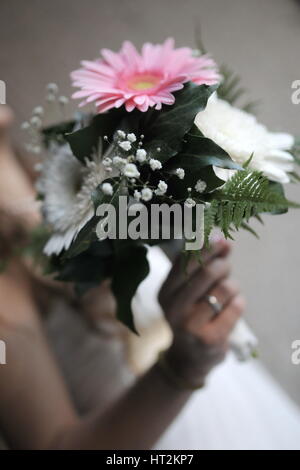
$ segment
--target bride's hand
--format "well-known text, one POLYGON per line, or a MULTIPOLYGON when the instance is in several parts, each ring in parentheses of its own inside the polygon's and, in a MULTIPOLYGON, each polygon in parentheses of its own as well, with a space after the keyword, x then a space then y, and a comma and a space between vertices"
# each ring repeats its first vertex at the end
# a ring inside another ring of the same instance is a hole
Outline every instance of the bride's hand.
POLYGON ((228 279, 230 268, 228 257, 230 246, 225 240, 221 239, 214 243, 210 251, 206 251, 203 255, 203 264, 199 265, 196 259, 188 264, 187 271, 182 268, 182 264, 179 259, 174 265, 159 294, 159 300, 174 334, 174 340, 172 345, 165 355, 165 359, 168 365, 177 376, 192 387, 201 384, 211 369, 225 358, 228 347, 228 338, 245 307, 245 300, 240 294, 236 283, 228 279), (205 298, 208 294, 214 296, 222 306, 221 312, 216 316, 213 309, 205 298))

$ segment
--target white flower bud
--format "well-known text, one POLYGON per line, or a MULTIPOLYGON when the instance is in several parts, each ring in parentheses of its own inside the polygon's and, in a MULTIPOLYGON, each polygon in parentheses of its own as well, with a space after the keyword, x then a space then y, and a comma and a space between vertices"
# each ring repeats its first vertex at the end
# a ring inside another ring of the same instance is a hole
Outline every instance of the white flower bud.
POLYGON ((141 175, 140 174, 135 164, 131 163, 127 163, 124 168, 123 171, 123 173, 126 177, 131 178, 137 178, 141 175))
POLYGON ((200 193, 203 193, 205 190, 207 186, 206 182, 202 180, 198 180, 195 186, 195 190, 200 193))
POLYGON ((128 141, 124 141, 119 143, 119 147, 126 151, 129 151, 131 148, 131 143, 128 141))
POLYGON ((129 133, 131 134, 127 134, 127 140, 132 143, 136 142, 136 139, 137 141, 135 134, 133 133, 129 133))
POLYGON ((104 158, 102 162, 104 166, 109 167, 112 163, 112 159, 108 157, 104 158))
POLYGON ((103 184, 102 185, 102 190, 105 195, 112 195, 113 193, 113 188, 111 184, 109 183, 105 183, 103 184))
POLYGON ((153 171, 158 170, 162 168, 162 165, 160 161, 155 159, 150 159, 149 163, 151 168, 153 171))
POLYGON ((143 149, 138 149, 136 153, 136 157, 137 161, 140 161, 138 162, 142 163, 146 160, 147 156, 147 152, 143 149))
POLYGON ((33 116, 30 120, 30 122, 33 127, 37 128, 37 129, 41 127, 42 123, 41 119, 37 116, 33 116))
POLYGON ((185 175, 185 170, 181 168, 177 168, 176 171, 176 175, 177 175, 179 179, 184 179, 185 175))
POLYGON ((65 105, 69 103, 69 99, 65 96, 60 96, 58 101, 59 101, 60 104, 64 106, 65 105))
POLYGON ((117 133, 118 137, 122 139, 125 139, 126 137, 126 135, 124 131, 120 130, 118 130, 117 133))
POLYGON ((191 198, 187 198, 185 202, 185 205, 190 208, 194 207, 196 204, 196 202, 191 198))
POLYGON ((112 162, 115 167, 120 168, 121 168, 126 165, 127 161, 127 160, 118 156, 114 156, 116 157, 113 157, 112 162))
POLYGON ((38 106, 34 108, 33 111, 33 115, 38 116, 42 116, 44 113, 44 108, 42 106, 38 106))
POLYGON ((159 196, 161 196, 165 194, 168 188, 167 182, 166 184, 164 181, 160 180, 158 186, 159 187, 155 190, 155 194, 159 196))
POLYGON ((140 194, 142 193, 137 190, 135 190, 134 193, 134 198, 138 201, 140 201, 142 195, 140 194))
POLYGON ((52 93, 56 94, 58 91, 58 85, 54 83, 49 83, 46 88, 48 92, 52 94, 52 93))
POLYGON ((150 201, 152 198, 153 194, 152 190, 148 188, 144 188, 141 192, 141 198, 145 201, 150 201))

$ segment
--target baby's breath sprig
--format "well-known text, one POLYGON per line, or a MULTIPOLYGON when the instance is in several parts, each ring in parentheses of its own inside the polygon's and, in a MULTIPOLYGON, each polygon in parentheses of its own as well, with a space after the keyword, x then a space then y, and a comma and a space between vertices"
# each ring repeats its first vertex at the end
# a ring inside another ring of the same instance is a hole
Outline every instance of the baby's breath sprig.
POLYGON ((65 96, 59 94, 59 88, 57 84, 53 83, 49 83, 46 87, 45 105, 37 105, 32 111, 30 118, 21 124, 21 130, 26 133, 27 140, 25 147, 29 153, 36 155, 40 155, 43 147, 41 129, 49 125, 54 122, 64 121, 67 115, 66 108, 70 100, 65 96))

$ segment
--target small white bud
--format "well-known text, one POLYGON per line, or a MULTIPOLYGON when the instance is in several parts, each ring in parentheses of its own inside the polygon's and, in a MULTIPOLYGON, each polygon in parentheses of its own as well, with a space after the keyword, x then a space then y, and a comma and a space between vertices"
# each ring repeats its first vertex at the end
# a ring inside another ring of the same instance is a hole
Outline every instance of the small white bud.
POLYGON ((33 111, 33 115, 38 116, 42 116, 44 113, 44 108, 42 106, 38 106, 34 108, 33 111))
POLYGON ((119 147, 126 151, 129 151, 131 148, 131 143, 128 141, 124 141, 119 143, 119 147))
POLYGON ((198 180, 195 186, 195 190, 200 193, 203 193, 205 190, 207 186, 206 182, 202 180, 198 180))
POLYGON ((152 199, 153 195, 153 194, 152 190, 148 188, 144 188, 141 192, 141 198, 145 201, 150 201, 152 199))
POLYGON ((65 105, 69 103, 69 99, 65 96, 60 96, 58 101, 59 101, 60 104, 64 106, 65 105))
POLYGON ((185 175, 185 173, 184 169, 180 168, 177 168, 176 171, 176 175, 177 175, 179 179, 184 179, 185 175))
POLYGON ((149 163, 151 168, 153 171, 158 170, 162 168, 162 165, 160 161, 155 159, 150 159, 149 163))
POLYGON ((109 167, 112 163, 112 159, 108 157, 104 158, 102 162, 104 166, 109 167))
POLYGON ((113 188, 111 184, 109 183, 105 183, 103 184, 102 185, 102 190, 105 195, 112 195, 113 193, 113 188))
POLYGON ((185 205, 190 208, 194 207, 196 204, 196 202, 191 198, 187 198, 185 201, 185 205))
POLYGON ((52 94, 52 93, 56 94, 58 91, 58 85, 54 83, 49 83, 46 88, 48 92, 52 94))
POLYGON ((127 140, 132 143, 136 142, 136 139, 137 141, 135 134, 133 133, 129 133, 131 134, 127 134, 127 140))
POLYGON ((122 158, 118 156, 117 156, 113 157, 113 158, 112 162, 115 167, 120 168, 126 165, 127 162, 126 159, 122 158))
POLYGON ((37 116, 33 116, 30 120, 30 122, 33 127, 37 128, 37 129, 41 127, 42 123, 41 119, 37 116))
POLYGON ((167 183, 161 180, 160 179, 157 189, 155 190, 155 194, 159 196, 161 196, 165 194, 168 188, 168 187, 167 183))
POLYGON ((123 173, 126 177, 131 178, 139 178, 140 174, 135 164, 131 163, 127 163, 124 168, 123 171, 123 173))
POLYGON ((134 193, 134 198, 138 201, 140 201, 142 195, 140 194, 142 193, 137 190, 135 190, 134 193))
POLYGON ((125 139, 126 137, 126 135, 124 131, 120 130, 118 130, 117 133, 118 137, 122 139, 125 139))
POLYGON ((136 157, 137 161, 140 161, 138 162, 142 163, 146 160, 147 156, 147 152, 143 149, 138 149, 136 153, 136 157))

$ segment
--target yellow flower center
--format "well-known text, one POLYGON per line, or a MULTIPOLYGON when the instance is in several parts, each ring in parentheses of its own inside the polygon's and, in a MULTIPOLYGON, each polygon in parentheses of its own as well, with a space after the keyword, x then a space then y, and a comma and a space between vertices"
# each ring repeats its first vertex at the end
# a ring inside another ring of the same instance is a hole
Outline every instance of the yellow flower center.
POLYGON ((142 75, 136 76, 130 79, 127 84, 129 88, 136 91, 140 91, 150 89, 154 87, 160 82, 160 78, 156 76, 148 74, 144 74, 142 75))

